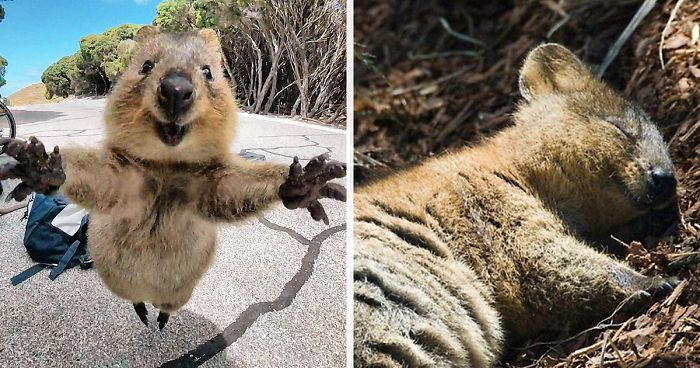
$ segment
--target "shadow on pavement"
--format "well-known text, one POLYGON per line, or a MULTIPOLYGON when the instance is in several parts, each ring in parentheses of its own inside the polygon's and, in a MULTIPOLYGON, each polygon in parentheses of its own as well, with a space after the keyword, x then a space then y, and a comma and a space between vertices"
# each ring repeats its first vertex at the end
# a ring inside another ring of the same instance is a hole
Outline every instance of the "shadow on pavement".
MULTIPOLYGON (((4 343, 0 349, 0 366, 59 366, 82 367, 108 366, 131 367, 156 367, 168 361, 179 358, 193 348, 222 332, 215 324, 205 317, 185 309, 172 316, 163 331, 159 331, 156 322, 157 310, 147 303, 149 326, 143 325, 136 315, 131 304, 108 293, 102 285, 98 290, 95 280, 98 276, 94 270, 80 270, 76 268, 67 271, 53 282, 48 281, 47 272, 41 272, 17 287, 12 287, 5 278, 0 284, 0 314, 5 322, 1 328, 4 343)), ((207 362, 209 367, 225 367, 229 365, 224 354, 218 354, 207 362)))
POLYGON ((26 124, 53 119, 60 117, 67 115, 63 112, 51 111, 44 111, 22 110, 13 110, 10 108, 11 112, 15 119, 17 125, 26 124))

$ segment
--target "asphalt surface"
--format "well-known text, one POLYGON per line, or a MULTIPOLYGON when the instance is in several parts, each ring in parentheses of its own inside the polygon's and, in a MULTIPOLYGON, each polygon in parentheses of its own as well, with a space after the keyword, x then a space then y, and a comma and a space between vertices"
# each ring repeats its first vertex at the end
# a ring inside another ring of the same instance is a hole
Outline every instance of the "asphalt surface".
MULTIPOLYGON (((21 220, 23 209, 0 218, 0 367, 142 367, 165 366, 245 367, 344 367, 346 363, 345 318, 346 205, 326 199, 323 203, 330 219, 330 226, 313 221, 305 210, 291 211, 279 205, 262 216, 237 226, 221 225, 215 262, 196 289, 192 298, 160 333, 155 325, 156 311, 149 305, 149 328, 139 321, 129 302, 119 299, 108 292, 94 270, 70 269, 51 282, 46 269, 18 286, 12 286, 8 279, 33 265, 22 244, 25 222, 21 220)), ((281 119, 241 114, 233 152, 244 150, 263 155, 270 161, 289 162, 294 155, 307 159, 325 152, 342 161, 346 152, 344 131, 281 119)), ((98 145, 103 133, 102 122, 104 100, 81 99, 52 104, 11 108, 18 121, 18 137, 38 136, 47 146, 98 145)))

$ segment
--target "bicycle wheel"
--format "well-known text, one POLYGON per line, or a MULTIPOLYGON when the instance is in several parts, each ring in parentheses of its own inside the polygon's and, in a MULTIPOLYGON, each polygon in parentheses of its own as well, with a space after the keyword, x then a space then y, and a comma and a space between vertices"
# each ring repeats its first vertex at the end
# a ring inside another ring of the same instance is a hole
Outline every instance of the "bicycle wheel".
MULTIPOLYGON (((7 180, 0 182, 0 216, 16 211, 26 206, 27 201, 26 200, 19 203, 13 200, 7 201, 5 199, 7 195, 21 180, 7 180)), ((9 109, 5 104, 0 101, 0 137, 5 137, 16 138, 16 127, 14 118, 9 109)), ((13 159, 1 153, 0 158, 0 165, 12 161, 13 159)))
POLYGON ((5 137, 16 138, 16 126, 14 118, 8 107, 0 100, 0 137, 5 137))

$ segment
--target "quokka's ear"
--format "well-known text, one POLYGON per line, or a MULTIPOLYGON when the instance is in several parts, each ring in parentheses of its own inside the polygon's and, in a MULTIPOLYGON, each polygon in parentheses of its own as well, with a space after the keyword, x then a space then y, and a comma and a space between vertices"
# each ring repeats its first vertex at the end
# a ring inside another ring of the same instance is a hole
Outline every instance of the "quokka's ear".
POLYGON ((218 52, 220 48, 219 38, 216 32, 212 29, 208 28, 205 28, 198 31, 198 35, 204 39, 208 47, 212 48, 218 52))
POLYGON ((134 36, 134 40, 138 43, 141 43, 150 39, 154 37, 160 33, 160 32, 157 27, 150 25, 149 25, 141 27, 134 36))
POLYGON ((541 45, 531 51, 526 58, 520 71, 519 84, 520 93, 527 101, 531 101, 539 97, 551 94, 555 92, 567 93, 580 91, 586 88, 595 78, 586 66, 570 51, 561 45, 551 43, 541 45))

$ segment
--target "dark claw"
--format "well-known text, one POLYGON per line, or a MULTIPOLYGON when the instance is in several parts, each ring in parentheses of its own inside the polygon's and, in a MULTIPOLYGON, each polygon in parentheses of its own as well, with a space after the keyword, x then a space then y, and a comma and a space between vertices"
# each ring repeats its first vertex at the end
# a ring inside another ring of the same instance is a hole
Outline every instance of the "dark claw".
POLYGON ((17 162, 10 162, 0 166, 0 180, 2 180, 10 178, 15 178, 14 170, 17 165, 17 162))
POLYGON ((344 163, 336 161, 330 161, 325 169, 324 176, 328 178, 328 180, 339 178, 346 176, 347 169, 347 165, 344 163))
POLYGON ((660 298, 669 295, 681 281, 679 278, 673 277, 664 278, 660 277, 647 277, 643 283, 644 289, 638 291, 636 295, 629 300, 623 308, 623 310, 632 313, 637 313, 642 308, 649 305, 652 301, 660 298))
POLYGON ((158 324, 159 322, 159 330, 162 331, 169 319, 169 314, 161 311, 158 316, 157 319, 158 324))
POLYGON ((306 178, 314 177, 319 175, 322 171, 329 157, 329 153, 326 153, 321 155, 317 156, 310 160, 304 168, 304 174, 306 178))
POLYGON ((645 306, 647 306, 652 299, 652 294, 644 290, 640 290, 632 297, 626 302, 622 308, 622 310, 628 313, 636 314, 645 306))
POLYGON ((664 292, 665 293, 671 292, 674 288, 671 284, 667 282, 663 282, 660 286, 660 291, 664 292))
POLYGON ((664 296, 670 294, 674 289, 680 282, 680 279, 673 277, 661 278, 663 277, 649 277, 647 280, 647 284, 643 289, 653 296, 651 297, 664 296))
POLYGON ((0 166, 0 180, 11 178, 18 178, 22 180, 23 185, 17 187, 10 193, 10 197, 22 201, 30 192, 35 191, 44 194, 50 194, 56 191, 65 181, 65 175, 62 165, 62 160, 57 146, 50 155, 46 153, 44 145, 35 137, 31 137, 27 142, 17 139, 0 139, 0 152, 6 153, 17 161, 0 166))
POLYGON ((317 183, 320 184, 324 183, 333 179, 340 178, 346 176, 346 164, 336 161, 326 161, 320 171, 313 173, 314 172, 305 174, 305 178, 310 181, 313 180, 317 183))
POLYGON ((46 160, 48 156, 45 151, 45 147, 44 147, 43 143, 39 142, 35 137, 31 137, 30 142, 27 149, 27 153, 30 159, 41 162, 46 160))
POLYGON ((346 201, 346 188, 339 184, 335 183, 325 183, 321 188, 319 192, 321 196, 325 198, 329 198, 344 202, 346 201))
POLYGON ((332 179, 344 177, 346 173, 347 165, 341 162, 328 160, 331 156, 327 153, 313 158, 302 168, 297 156, 290 166, 288 178, 280 187, 278 193, 285 207, 289 209, 306 208, 314 220, 324 222, 327 226, 329 222, 327 214, 318 199, 323 198, 329 198, 342 201, 346 201, 346 189, 341 185, 327 182, 332 179))
POLYGON ((311 202, 307 208, 311 215, 314 220, 317 221, 323 220, 323 222, 327 225, 329 225, 329 220, 327 215, 324 209, 320 203, 320 202, 316 200, 311 202))
POLYGON ((6 197, 5 202, 9 202, 11 198, 15 200, 15 201, 19 202, 23 200, 30 194, 31 194, 32 190, 26 183, 22 182, 15 187, 6 197))
POLYGON ((680 282, 680 279, 675 277, 670 277, 668 278, 660 279, 656 287, 653 287, 648 290, 654 294, 666 295, 671 293, 680 282))
POLYGON ((5 146, 4 153, 16 159, 18 155, 23 152, 25 147, 26 147, 26 143, 22 141, 18 140, 12 140, 5 146))
POLYGON ((142 301, 141 303, 137 303, 133 304, 135 310, 140 320, 148 327, 147 310, 145 305, 142 301))
POLYGON ((293 162, 290 167, 289 177, 293 180, 301 180, 303 173, 303 169, 301 165, 297 156, 295 156, 293 162))

